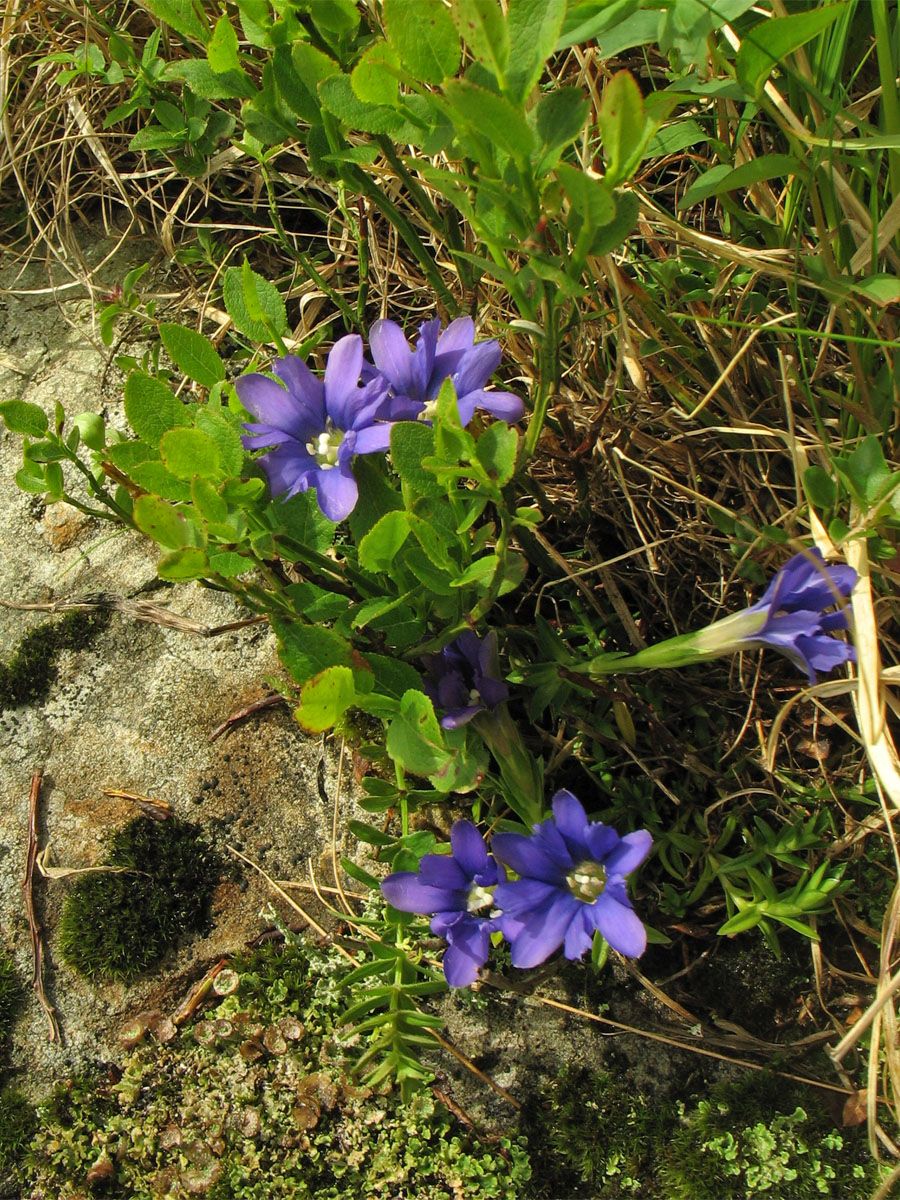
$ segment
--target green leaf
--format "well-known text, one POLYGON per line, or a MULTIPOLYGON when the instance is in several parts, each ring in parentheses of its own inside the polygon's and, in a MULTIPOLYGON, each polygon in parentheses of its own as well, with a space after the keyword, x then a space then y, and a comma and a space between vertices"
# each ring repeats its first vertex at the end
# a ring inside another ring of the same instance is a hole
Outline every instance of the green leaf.
POLYGON ((351 73, 351 85, 356 96, 365 103, 392 106, 398 101, 398 82, 397 71, 399 64, 396 53, 386 42, 378 41, 367 49, 351 73))
POLYGON ((11 400, 0 403, 0 417, 11 432, 36 437, 43 437, 49 426, 48 417, 42 408, 35 404, 19 400, 11 400))
POLYGON ((196 412, 194 426, 210 439, 218 449, 225 472, 233 476, 240 475, 243 468, 245 455, 239 431, 234 420, 220 412, 201 406, 196 412))
POLYGON ((359 563, 365 570, 390 572, 397 554, 409 535, 410 530, 406 511, 399 510, 389 512, 382 516, 362 539, 359 545, 359 563))
POLYGON ((137 439, 106 446, 105 454, 112 464, 125 474, 130 476, 135 467, 149 460, 155 460, 159 458, 158 450, 137 439))
POLYGON ((240 70, 237 35, 228 16, 224 14, 218 18, 211 37, 207 45, 207 60, 211 69, 218 74, 234 70, 240 70))
POLYGON ((454 0, 450 13, 458 31, 475 59, 492 73, 502 88, 505 81, 505 74, 510 54, 510 37, 506 20, 497 0, 454 0))
POLYGON ((533 111, 536 132, 541 144, 535 169, 536 176, 541 177, 556 166, 563 149, 577 138, 581 132, 590 110, 590 102, 578 88, 565 87, 555 89, 544 94, 533 111))
POLYGON ((355 94, 349 75, 335 74, 323 80, 319 86, 319 96, 326 108, 352 129, 375 134, 395 134, 406 125, 404 117, 395 109, 387 105, 365 103, 355 94))
POLYGON ((337 525, 329 520, 321 511, 313 493, 309 491, 297 494, 286 501, 278 501, 270 510, 276 529, 307 548, 323 553, 332 546, 337 525))
POLYGON ((126 381, 124 392, 125 413, 131 427, 140 439, 152 446, 156 447, 165 432, 184 423, 187 414, 183 405, 160 380, 137 369, 131 373, 126 381))
POLYGON ((399 699, 409 690, 417 690, 421 688, 421 675, 412 665, 400 659, 376 654, 367 653, 364 659, 374 673, 376 692, 399 699))
POLYGON ((518 434, 502 421, 496 421, 483 432, 476 443, 476 455, 491 477, 501 487, 505 486, 513 476, 518 449, 518 434))
POLYGON ((557 178, 562 185, 570 203, 569 224, 575 241, 573 256, 577 262, 583 262, 590 253, 599 253, 595 248, 597 231, 613 222, 617 214, 617 203, 611 191, 603 181, 590 176, 567 163, 560 163, 556 169, 557 178))
POLYGON ((807 172, 802 162, 794 156, 783 154, 771 154, 752 159, 735 168, 726 163, 718 164, 702 175, 687 188, 678 201, 678 209, 687 208, 707 197, 735 190, 744 190, 759 182, 775 178, 807 178, 807 172))
POLYGON ((191 498, 197 510, 206 521, 216 523, 224 523, 228 516, 228 505, 210 481, 198 475, 191 484, 191 498))
POLYGON ((46 475, 46 468, 39 465, 27 462, 24 466, 17 471, 14 478, 17 486, 24 491, 36 494, 42 494, 47 490, 46 475))
POLYGON ((439 84, 458 71, 461 58, 459 38, 450 13, 440 0, 384 0, 383 7, 383 18, 388 41, 399 57, 403 65, 416 80, 424 83, 439 84))
POLYGON ((421 464, 424 457, 435 455, 435 437, 433 428, 421 422, 403 421, 395 423, 391 431, 391 454, 394 467, 403 482, 416 494, 424 496, 445 495, 445 489, 433 473, 424 469, 421 464))
POLYGON ((298 621, 288 621, 281 617, 271 617, 271 623, 278 639, 278 653, 283 664, 294 680, 302 685, 326 668, 332 666, 352 666, 352 650, 350 644, 336 632, 325 627, 302 624, 298 621))
POLYGON ((873 504, 879 499, 885 485, 891 478, 891 472, 885 460, 879 439, 874 435, 869 435, 863 439, 859 447, 845 461, 846 472, 857 494, 868 504, 873 504))
POLYGON ((452 107, 450 115, 454 125, 458 127, 460 122, 515 159, 527 159, 534 149, 534 134, 523 114, 509 100, 467 80, 452 80, 446 85, 445 93, 452 107))
POLYGON ((499 565, 500 561, 496 554, 489 554, 474 561, 454 580, 452 586, 458 588, 473 584, 488 584, 493 577, 499 565))
POLYGON ((177 581, 201 578, 210 573, 210 566, 204 549, 192 546, 188 546, 171 552, 162 556, 157 565, 157 572, 160 578, 168 580, 177 581))
POLYGON ((168 150, 180 146, 184 140, 184 136, 175 134, 159 126, 147 126, 136 132, 129 141, 128 147, 131 151, 154 150, 168 150))
POLYGON ((187 59, 167 64, 162 78, 174 80, 187 84, 196 97, 207 100, 242 99, 249 99, 254 96, 255 90, 250 79, 243 70, 216 73, 205 60, 187 59))
POLYGON ((190 480, 197 476, 209 479, 220 479, 224 474, 222 457, 215 443, 204 433, 197 429, 181 428, 171 430, 162 436, 159 447, 162 459, 167 469, 179 479, 190 480))
POLYGON ((442 734, 431 700, 419 690, 409 690, 404 693, 400 702, 400 711, 391 723, 387 733, 386 746, 389 755, 401 769, 420 776, 430 776, 447 763, 449 756, 444 746, 442 734))
POLYGON ((750 96, 759 96, 773 67, 817 36, 848 10, 845 2, 777 18, 763 20, 745 33, 735 61, 737 78, 750 96))
POLYGON ((855 281, 852 286, 852 290, 881 306, 897 303, 900 299, 900 278, 886 273, 879 273, 861 280, 855 281))
POLYGON ((245 275, 242 268, 232 267, 226 270, 223 283, 223 295, 226 308, 238 330, 254 340, 264 344, 273 341, 273 332, 281 336, 287 333, 287 318, 284 302, 276 287, 248 267, 245 275))
POLYGON ((26 461, 41 463, 48 463, 60 461, 69 457, 69 453, 66 447, 55 441, 50 440, 31 443, 24 447, 23 456, 26 461))
POLYGON ((633 76, 626 70, 615 74, 605 87, 597 115, 597 119, 606 166, 606 181, 613 186, 627 179, 629 166, 640 161, 644 145, 652 133, 652 129, 647 131, 642 94, 633 76))
POLYGON ((256 565, 253 559, 233 551, 210 549, 208 553, 209 563, 209 571, 227 578, 234 578, 254 569, 256 565))
POLYGON ((162 323, 159 328, 163 343, 174 364, 188 377, 206 388, 210 388, 225 378, 225 368, 219 356, 209 341, 198 332, 173 323, 162 323))
POLYGON ((155 459, 135 465, 129 474, 134 483, 147 491, 171 501, 187 502, 192 498, 189 484, 176 476, 160 461, 155 459))
POLYGON ((206 45, 210 36, 207 26, 201 21, 191 0, 145 0, 145 7, 162 22, 170 26, 185 37, 206 45))
POLYGON ((134 520, 139 529, 161 545, 169 548, 178 549, 192 545, 192 532, 185 518, 173 505, 154 495, 142 495, 135 501, 133 513, 134 520))
POLYGON ((827 509, 833 506, 837 498, 837 487, 832 477, 821 467, 814 465, 807 468, 803 475, 803 485, 807 498, 811 504, 820 509, 827 509))
POLYGON ((437 524, 430 522, 410 513, 406 515, 409 527, 428 558, 435 566, 452 574, 456 573, 457 565, 450 556, 447 540, 441 536, 440 528, 437 524))
POLYGON ((349 667, 337 665, 327 668, 308 681, 301 690, 300 704, 294 714, 296 720, 306 732, 317 734, 332 728, 337 720, 352 704, 356 695, 353 672, 349 667))
POLYGON ((274 78, 283 100, 294 113, 309 124, 321 123, 321 103, 318 92, 318 84, 332 75, 340 74, 340 67, 333 59, 307 42, 299 41, 291 47, 281 45, 275 48, 273 59, 274 78))
POLYGON ((510 45, 506 90, 513 100, 524 101, 538 82, 547 62, 556 48, 566 11, 566 0, 509 0, 507 22, 510 45))

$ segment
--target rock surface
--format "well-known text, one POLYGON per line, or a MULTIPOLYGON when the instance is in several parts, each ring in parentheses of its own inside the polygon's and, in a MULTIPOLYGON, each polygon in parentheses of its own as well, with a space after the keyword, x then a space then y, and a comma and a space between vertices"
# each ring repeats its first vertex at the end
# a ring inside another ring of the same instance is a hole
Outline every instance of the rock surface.
MULTIPOLYGON (((31 775, 39 763, 45 769, 40 804, 40 846, 51 845, 53 864, 84 868, 100 861, 109 834, 138 813, 132 802, 105 797, 102 788, 119 788, 169 802, 177 815, 196 822, 220 849, 233 844, 275 878, 307 879, 309 858, 320 881, 331 883, 331 803, 336 781, 336 748, 303 735, 284 706, 263 710, 211 743, 212 729, 266 692, 265 676, 280 674, 273 635, 261 624, 207 639, 116 613, 88 647, 60 654, 57 679, 46 701, 0 712, 0 944, 12 953, 24 980, 31 979, 31 948, 22 895, 31 775)), ((31 999, 17 1027, 13 1058, 20 1084, 37 1097, 49 1082, 86 1062, 115 1055, 117 1033, 127 1016, 142 1008, 172 1009, 212 961, 241 946, 265 927, 259 913, 276 897, 258 873, 243 867, 216 891, 211 934, 184 945, 134 985, 88 983, 58 961, 53 941, 68 880, 37 879, 35 897, 47 940, 46 984, 63 1030, 63 1045, 49 1042, 47 1020, 31 999)), ((47 507, 15 486, 14 475, 21 465, 21 437, 0 432, 0 600, 39 604, 100 593, 151 600, 205 628, 248 616, 231 598, 191 583, 142 593, 156 587, 155 550, 145 540, 61 505, 47 507)), ((51 412, 58 398, 69 415, 100 410, 114 425, 122 422, 122 377, 96 332, 90 302, 71 289, 54 298, 44 266, 32 263, 24 272, 9 266, 0 275, 0 400, 25 399, 51 412)), ((7 662, 27 631, 50 618, 46 613, 0 608, 0 660, 7 662)), ((98 283, 107 286, 154 251, 151 244, 131 243, 128 261, 106 265, 98 283)), ((89 246, 87 258, 99 262, 110 247, 102 241, 89 246)))

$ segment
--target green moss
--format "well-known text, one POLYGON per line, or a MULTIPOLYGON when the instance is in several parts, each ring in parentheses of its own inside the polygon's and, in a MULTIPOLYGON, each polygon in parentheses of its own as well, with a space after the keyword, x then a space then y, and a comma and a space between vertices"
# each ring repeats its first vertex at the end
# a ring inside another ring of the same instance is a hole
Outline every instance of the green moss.
POLYGON ((20 1093, 12 1088, 6 1088, 0 1094, 0 1178, 22 1164, 26 1149, 35 1131, 37 1122, 34 1108, 20 1093))
POLYGON ((24 999, 25 993, 23 985, 11 958, 4 950, 0 950, 0 1045, 4 1042, 9 1035, 12 1023, 24 999))
POLYGON ((197 827, 174 818, 161 822, 139 816, 114 835, 102 865, 130 868, 126 873, 98 872, 79 877, 64 901, 60 925, 60 952, 64 961, 90 978, 129 980, 156 963, 172 945, 185 935, 200 932, 208 927, 212 892, 221 872, 220 861, 198 834, 197 827))
POLYGON ((346 997, 338 989, 344 965, 335 953, 300 944, 279 949, 267 946, 232 963, 233 974, 219 983, 223 990, 235 989, 171 1041, 143 1041, 115 1069, 60 1090, 39 1111, 40 1125, 30 1149, 27 1181, 36 1194, 66 1200, 87 1195, 87 1174, 98 1161, 113 1173, 105 1194, 137 1200, 183 1199, 200 1193, 210 1200, 344 1200, 348 1196, 377 1196, 381 1200, 456 1200, 459 1196, 516 1200, 527 1195, 528 1159, 519 1139, 502 1137, 486 1145, 465 1129, 427 1093, 402 1106, 397 1095, 357 1087, 346 1073, 343 1052, 334 1032, 346 997))
POLYGON ((38 626, 24 636, 8 663, 0 665, 0 710, 37 702, 46 698, 58 675, 57 660, 59 653, 66 649, 83 649, 108 624, 110 613, 108 609, 76 610, 68 613, 59 620, 38 626))
POLYGON ((715 1085, 707 1096, 676 1104, 635 1093, 625 1078, 571 1071, 560 1078, 539 1107, 527 1115, 529 1147, 535 1168, 537 1195, 547 1197, 661 1200, 766 1200, 841 1196, 843 1200, 865 1200, 881 1180, 880 1169, 868 1156, 864 1132, 858 1129, 837 1131, 814 1090, 796 1087, 776 1076, 749 1075, 738 1083, 715 1085))

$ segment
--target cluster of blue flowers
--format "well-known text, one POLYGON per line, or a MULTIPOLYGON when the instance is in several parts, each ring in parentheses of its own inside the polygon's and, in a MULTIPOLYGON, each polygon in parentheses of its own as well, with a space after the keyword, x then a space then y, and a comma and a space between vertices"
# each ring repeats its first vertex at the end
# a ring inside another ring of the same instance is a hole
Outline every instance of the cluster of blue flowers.
POLYGON ((328 356, 323 380, 317 379, 298 355, 287 355, 274 361, 272 370, 280 383, 263 374, 251 373, 237 380, 236 387, 241 403, 257 420, 245 426, 244 449, 269 449, 258 461, 268 476, 272 495, 286 498, 315 486, 319 506, 329 520, 340 522, 354 510, 359 491, 350 466, 355 455, 387 451, 392 427, 397 421, 433 419, 434 403, 444 381, 453 380, 462 425, 468 425, 478 407, 511 424, 524 416, 524 402, 513 393, 484 390, 488 380, 500 363, 501 349, 496 341, 475 342, 475 323, 469 318, 457 318, 442 332, 439 318, 421 324, 415 347, 411 348, 397 323, 384 319, 373 324, 369 337, 373 362, 365 361, 362 337, 349 334, 335 343, 328 356))
POLYGON ((627 895, 624 878, 644 860, 651 847, 651 835, 642 829, 622 837, 605 824, 589 821, 581 802, 570 792, 562 789, 552 798, 553 817, 534 826, 532 834, 500 833, 493 836, 490 854, 475 826, 468 819, 456 822, 451 831, 451 855, 424 855, 418 872, 395 872, 382 881, 381 890, 391 905, 401 911, 432 915, 430 929, 449 944, 442 963, 448 984, 453 987, 471 986, 488 957, 492 934, 499 932, 510 944, 513 966, 527 968, 543 963, 561 947, 566 959, 580 959, 591 946, 596 931, 618 952, 634 958, 646 948, 646 932, 627 895), (506 867, 518 876, 509 880, 506 867))

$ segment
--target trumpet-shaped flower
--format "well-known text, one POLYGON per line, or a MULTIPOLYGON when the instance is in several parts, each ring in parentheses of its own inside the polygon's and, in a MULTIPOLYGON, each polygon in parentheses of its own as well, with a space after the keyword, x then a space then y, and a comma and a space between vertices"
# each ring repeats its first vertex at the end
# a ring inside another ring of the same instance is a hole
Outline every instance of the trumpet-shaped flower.
POLYGON ((246 449, 273 447, 258 460, 269 479, 272 495, 286 498, 315 486, 318 504, 326 517, 336 522, 346 518, 356 505, 359 491, 350 466, 354 455, 387 451, 393 422, 386 420, 389 400, 387 383, 378 375, 360 387, 363 358, 362 338, 349 334, 335 343, 328 357, 323 381, 314 376, 300 357, 292 354, 275 360, 272 370, 284 386, 261 374, 248 374, 238 379, 235 386, 241 402, 259 423, 245 424, 247 435, 242 440, 246 449))
POLYGON ((525 408, 522 399, 509 391, 485 391, 485 385, 500 363, 501 350, 497 340, 475 343, 475 326, 470 317, 457 318, 442 332, 439 317, 421 324, 415 348, 411 349, 400 327, 393 321, 384 319, 375 322, 369 333, 371 353, 377 369, 390 385, 394 398, 394 419, 432 421, 434 414, 434 404, 444 380, 451 378, 455 388, 461 424, 467 426, 478 407, 497 418, 512 424, 524 415, 525 408))
POLYGON ((552 798, 553 818, 534 826, 533 834, 497 833, 491 845, 498 860, 514 870, 520 878, 497 885, 493 899, 501 911, 500 928, 511 945, 512 964, 518 967, 533 967, 545 961, 561 946, 567 959, 580 959, 591 946, 595 931, 599 931, 611 947, 628 956, 639 956, 646 947, 646 932, 627 895, 624 878, 642 862, 651 848, 651 835, 643 829, 620 837, 613 829, 598 822, 589 822, 581 802, 571 793, 562 789, 552 798))
POLYGON ((832 635, 849 627, 848 606, 837 607, 848 599, 857 579, 854 569, 844 564, 826 565, 820 551, 815 548, 794 555, 774 576, 760 600, 746 609, 714 622, 702 630, 674 637, 628 656, 610 654, 596 658, 585 668, 590 674, 601 675, 643 669, 678 667, 754 648, 776 649, 807 674, 811 684, 816 683, 816 672, 826 672, 856 658, 854 646, 832 635))
POLYGON ((446 710, 440 722, 443 728, 454 729, 466 724, 480 713, 493 709, 508 698, 508 688, 499 675, 496 632, 492 631, 482 640, 473 631, 466 631, 438 653, 424 655, 423 660, 430 676, 423 682, 423 689, 437 707, 446 710))
POLYGON ((445 976, 450 987, 464 987, 473 984, 490 951, 490 936, 498 927, 498 918, 493 913, 493 894, 497 884, 505 878, 505 872, 487 851, 482 837, 470 820, 458 820, 451 829, 451 855, 426 855, 421 859, 419 872, 395 872, 382 881, 381 890, 390 904, 401 911, 432 915, 430 930, 448 942, 443 962, 445 976))

